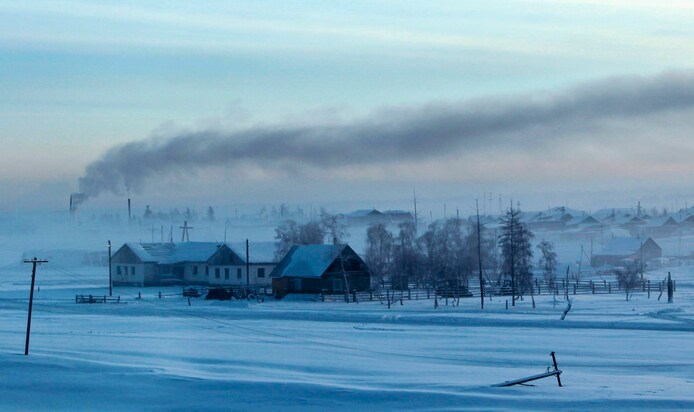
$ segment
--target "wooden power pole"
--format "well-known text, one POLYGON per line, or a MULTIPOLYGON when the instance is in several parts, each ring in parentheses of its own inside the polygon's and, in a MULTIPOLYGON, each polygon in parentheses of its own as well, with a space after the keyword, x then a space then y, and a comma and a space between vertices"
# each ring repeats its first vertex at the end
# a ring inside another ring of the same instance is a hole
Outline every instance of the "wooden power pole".
POLYGON ((109 296, 112 296, 112 247, 111 242, 112 241, 108 240, 108 254, 109 274, 109 296))
POLYGON ((480 297, 481 309, 484 309, 484 285, 482 265, 481 254, 481 228, 479 210, 479 204, 477 199, 476 203, 477 221, 477 245, 479 273, 480 293, 480 297))
POLYGON ((36 268, 38 264, 43 263, 47 263, 49 260, 40 260, 35 257, 30 260, 24 260, 24 263, 33 263, 32 272, 31 285, 28 312, 27 328, 25 346, 25 355, 28 355, 29 351, 30 331, 31 325, 32 311, 34 290, 35 282, 36 268))

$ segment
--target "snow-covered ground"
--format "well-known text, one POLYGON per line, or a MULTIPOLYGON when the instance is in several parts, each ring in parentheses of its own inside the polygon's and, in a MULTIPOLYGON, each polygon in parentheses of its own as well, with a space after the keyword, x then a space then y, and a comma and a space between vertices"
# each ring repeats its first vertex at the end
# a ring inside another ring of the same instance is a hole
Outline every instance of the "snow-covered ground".
MULTIPOLYGON (((30 265, 10 265, 0 269, 0 410, 518 410, 694 410, 694 268, 671 269, 678 286, 674 303, 638 292, 628 303, 623 294, 575 296, 567 319, 559 320, 567 303, 548 296, 537 296, 535 310, 528 299, 505 311, 505 299, 495 298, 480 312, 478 298, 463 299, 459 307, 443 306, 434 309, 432 300, 408 301, 388 308, 378 302, 326 303, 305 301, 225 302, 194 300, 190 304, 181 297, 158 298, 159 289, 115 288, 114 294, 122 296, 122 304, 75 304, 74 294, 105 295, 105 268, 55 268, 49 263, 38 268, 30 353, 23 357, 30 272, 30 265), (556 351, 564 386, 560 388, 554 378, 535 381, 532 386, 492 387, 497 383, 543 372, 551 364, 550 351, 556 351)), ((665 271, 648 273, 652 280, 664 278, 665 271)), ((180 292, 177 288, 161 289, 164 294, 180 292)))

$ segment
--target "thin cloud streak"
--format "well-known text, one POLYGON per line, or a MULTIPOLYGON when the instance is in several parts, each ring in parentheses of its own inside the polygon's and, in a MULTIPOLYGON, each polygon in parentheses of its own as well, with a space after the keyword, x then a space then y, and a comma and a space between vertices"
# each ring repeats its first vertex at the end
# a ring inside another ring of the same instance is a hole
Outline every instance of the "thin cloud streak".
POLYGON ((584 142, 599 144, 592 136, 609 124, 610 128, 648 116, 694 108, 694 71, 678 71, 651 77, 631 77, 611 78, 586 84, 559 92, 480 99, 458 103, 440 103, 407 108, 391 108, 379 110, 364 118, 342 123, 259 126, 239 131, 205 130, 132 142, 112 148, 99 159, 87 166, 84 176, 79 179, 80 190, 90 198, 106 192, 120 194, 126 190, 139 191, 152 181, 174 173, 188 173, 211 167, 221 167, 236 170, 249 165, 295 173, 305 169, 332 170, 344 167, 375 166, 400 162, 428 162, 463 154, 469 159, 472 152, 494 150, 511 154, 528 150, 547 151, 560 144, 574 144, 577 135, 584 142))

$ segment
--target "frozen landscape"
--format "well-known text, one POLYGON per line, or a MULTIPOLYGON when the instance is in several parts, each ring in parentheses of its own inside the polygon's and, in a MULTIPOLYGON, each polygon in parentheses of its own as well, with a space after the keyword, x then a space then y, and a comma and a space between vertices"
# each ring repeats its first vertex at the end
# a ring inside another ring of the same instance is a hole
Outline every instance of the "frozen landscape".
POLYGON ((694 411, 694 167, 694 2, 690 0, 497 0, 475 1, 155 0, 0 0, 0 412, 7 411, 565 411, 694 411))
MULTIPOLYGON (((677 286, 674 303, 668 304, 665 296, 636 291, 628 303, 623 293, 569 296, 573 304, 565 320, 559 320, 567 306, 563 296, 535 295, 535 309, 528 297, 506 310, 507 297, 495 296, 480 311, 478 298, 462 298, 458 307, 440 298, 437 310, 431 299, 397 301, 389 308, 378 300, 353 303, 315 301, 317 297, 289 297, 278 302, 269 296, 265 301, 214 301, 182 298, 180 287, 114 287, 114 296, 120 296, 120 303, 75 304, 75 294, 107 296, 108 268, 70 263, 68 252, 53 253, 54 261, 38 267, 29 356, 23 356, 31 265, 19 263, 22 256, 8 246, 21 237, 3 237, 5 256, 0 287, 0 364, 5 378, 0 386, 0 409, 47 410, 63 409, 80 410, 294 410, 554 410, 686 410, 694 408, 694 357, 690 344, 694 331, 694 268, 684 266, 649 270, 645 276, 657 283, 671 272, 677 286), (513 387, 493 387, 505 381, 545 372, 551 365, 550 352, 556 351, 563 387, 552 377, 513 387)), ((67 249, 97 243, 89 239, 101 233, 75 229, 67 249)))

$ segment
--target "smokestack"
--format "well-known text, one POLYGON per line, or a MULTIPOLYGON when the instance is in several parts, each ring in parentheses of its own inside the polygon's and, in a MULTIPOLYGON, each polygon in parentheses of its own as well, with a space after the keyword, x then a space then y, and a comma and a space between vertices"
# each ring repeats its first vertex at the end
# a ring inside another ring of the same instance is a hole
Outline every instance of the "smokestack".
POLYGON ((131 200, 129 197, 127 202, 128 204, 128 222, 130 225, 131 221, 131 200))
POLYGON ((72 216, 73 210, 73 198, 72 193, 69 198, 69 211, 72 216))

